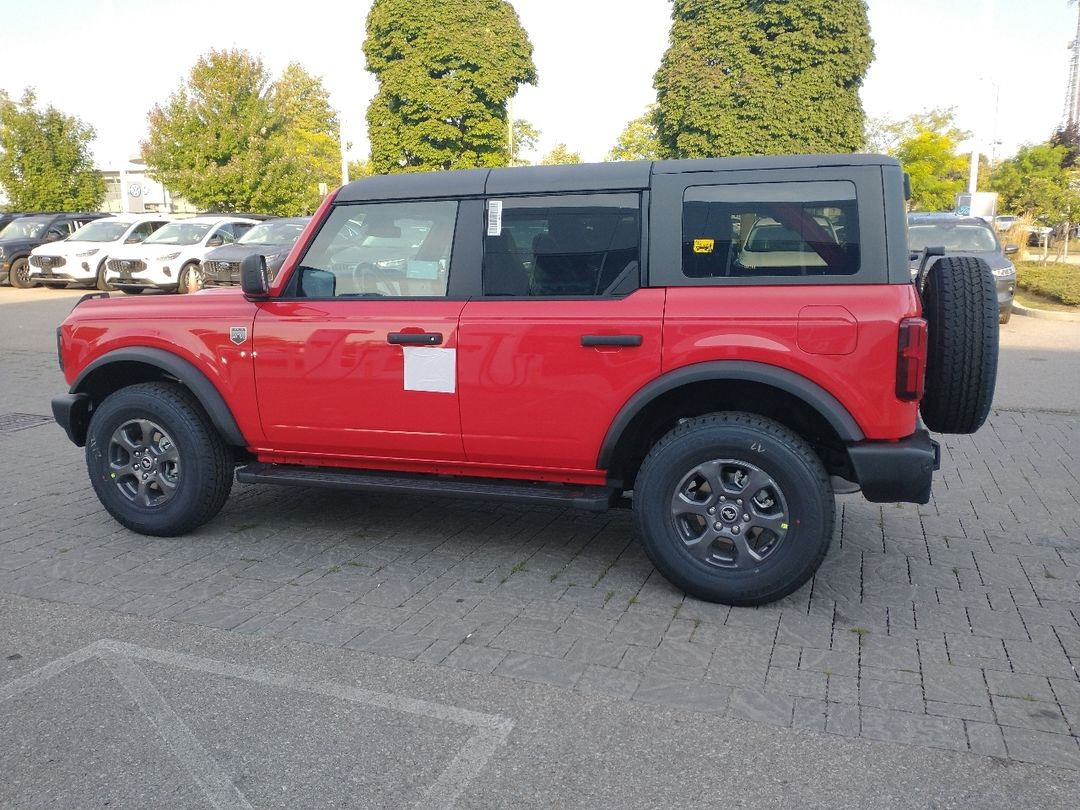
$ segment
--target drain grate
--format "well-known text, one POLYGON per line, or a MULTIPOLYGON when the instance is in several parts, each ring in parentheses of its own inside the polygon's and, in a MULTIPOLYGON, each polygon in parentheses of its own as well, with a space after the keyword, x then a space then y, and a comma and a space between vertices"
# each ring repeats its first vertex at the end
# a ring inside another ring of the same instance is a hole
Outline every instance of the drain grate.
POLYGON ((33 414, 15 413, 0 414, 0 433, 9 432, 13 432, 46 424, 53 421, 51 417, 33 414))

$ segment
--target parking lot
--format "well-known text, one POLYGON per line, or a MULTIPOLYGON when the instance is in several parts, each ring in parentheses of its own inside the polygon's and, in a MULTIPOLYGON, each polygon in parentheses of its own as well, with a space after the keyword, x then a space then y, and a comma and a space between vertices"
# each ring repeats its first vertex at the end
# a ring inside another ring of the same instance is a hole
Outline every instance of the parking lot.
POLYGON ((639 547, 628 514, 593 515, 556 509, 239 485, 216 520, 185 538, 147 538, 123 530, 104 513, 89 487, 81 454, 48 419, 48 399, 65 387, 55 361, 54 327, 78 297, 76 293, 0 289, 0 464, 6 485, 0 512, 0 702, 0 768, 11 776, 4 805, 72 807, 111 800, 121 806, 217 807, 310 806, 701 806, 723 795, 745 806, 772 806, 795 790, 807 806, 1077 806, 1080 790, 1080 324, 1016 317, 1004 327, 995 412, 978 435, 944 437, 942 467, 929 505, 868 504, 858 495, 840 496, 833 548, 812 582, 781 602, 758 609, 733 609, 684 597, 653 570, 639 547))

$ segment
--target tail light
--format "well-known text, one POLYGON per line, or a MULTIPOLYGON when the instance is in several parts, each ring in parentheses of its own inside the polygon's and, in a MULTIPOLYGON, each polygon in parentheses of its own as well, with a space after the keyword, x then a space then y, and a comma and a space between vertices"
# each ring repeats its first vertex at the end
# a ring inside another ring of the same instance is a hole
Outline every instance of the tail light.
POLYGON ((922 398, 924 391, 928 338, 928 324, 924 318, 906 318, 900 323, 897 359, 896 392, 898 399, 905 401, 918 401, 922 398))

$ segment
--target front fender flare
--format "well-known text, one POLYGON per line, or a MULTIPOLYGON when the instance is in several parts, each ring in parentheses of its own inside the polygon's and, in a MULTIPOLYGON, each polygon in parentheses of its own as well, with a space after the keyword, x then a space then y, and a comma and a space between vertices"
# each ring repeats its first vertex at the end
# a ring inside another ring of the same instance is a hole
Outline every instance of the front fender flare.
POLYGON ((114 349, 91 362, 78 376, 70 389, 71 394, 87 393, 87 383, 94 372, 109 365, 121 362, 130 362, 153 366, 174 377, 190 390, 204 408, 216 428, 227 444, 246 448, 248 444, 222 395, 206 375, 190 362, 176 355, 161 349, 144 347, 114 349))

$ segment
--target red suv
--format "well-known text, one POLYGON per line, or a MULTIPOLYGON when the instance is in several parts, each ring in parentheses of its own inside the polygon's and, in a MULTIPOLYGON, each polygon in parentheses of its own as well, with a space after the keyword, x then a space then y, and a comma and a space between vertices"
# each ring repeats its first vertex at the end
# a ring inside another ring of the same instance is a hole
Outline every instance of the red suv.
POLYGON ((977 258, 940 257, 912 283, 906 239, 904 176, 892 158, 845 155, 644 162, 477 170, 373 177, 349 184, 327 198, 271 283, 259 255, 243 260, 241 289, 208 290, 192 297, 81 301, 58 330, 59 353, 71 391, 53 400, 55 418, 85 451, 91 482, 104 507, 125 527, 149 535, 179 535, 213 518, 226 499, 234 477, 245 481, 571 505, 590 510, 632 506, 648 556, 668 578, 699 598, 755 605, 787 595, 810 578, 826 552, 834 525, 834 484, 859 485, 869 500, 927 502, 939 451, 922 423, 936 431, 974 432, 988 415, 996 368, 997 320, 992 276, 977 258))

